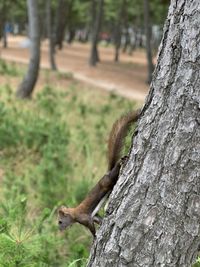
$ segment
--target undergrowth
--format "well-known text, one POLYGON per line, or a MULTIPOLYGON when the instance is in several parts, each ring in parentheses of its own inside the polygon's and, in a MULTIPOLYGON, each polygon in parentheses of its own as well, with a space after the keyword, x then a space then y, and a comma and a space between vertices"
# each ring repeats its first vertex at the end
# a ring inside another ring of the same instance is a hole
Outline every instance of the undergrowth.
POLYGON ((0 73, 1 75, 16 76, 20 76, 22 73, 20 69, 16 67, 16 64, 15 63, 9 64, 8 64, 3 60, 0 57, 0 73))
POLYGON ((113 122, 122 113, 134 108, 134 103, 112 94, 108 95, 84 88, 74 82, 67 88, 57 88, 53 86, 47 85, 35 95, 32 100, 26 101, 16 100, 13 89, 6 85, 1 85, 0 90, 1 94, 0 105, 0 239, 0 267, 11 267, 18 266, 22 267, 67 266, 85 266, 92 240, 89 232, 83 227, 77 224, 64 233, 58 231, 56 216, 56 208, 62 204, 73 206, 80 202, 95 183, 106 171, 106 142, 108 134, 113 122))

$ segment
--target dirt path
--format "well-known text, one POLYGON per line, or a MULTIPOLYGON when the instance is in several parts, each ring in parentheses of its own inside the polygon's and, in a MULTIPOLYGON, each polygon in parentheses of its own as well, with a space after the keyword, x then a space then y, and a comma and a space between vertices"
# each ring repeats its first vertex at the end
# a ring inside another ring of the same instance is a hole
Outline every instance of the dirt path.
MULTIPOLYGON (((88 44, 84 44, 74 43, 71 47, 65 44, 63 50, 56 52, 56 60, 59 71, 73 73, 73 77, 78 80, 109 91, 114 91, 118 94, 140 101, 144 101, 148 91, 148 87, 145 82, 146 76, 146 59, 143 51, 138 51, 133 54, 133 56, 122 54, 119 63, 113 63, 113 48, 100 47, 100 53, 101 63, 95 68, 88 67, 89 48, 90 48, 88 44)), ((8 38, 9 49, 1 49, 1 57, 7 60, 28 64, 29 59, 29 52, 27 48, 22 48, 22 45, 25 39, 24 37, 11 37, 8 38)), ((42 68, 49 68, 48 49, 47 42, 43 42, 41 52, 42 57, 41 64, 42 68)))

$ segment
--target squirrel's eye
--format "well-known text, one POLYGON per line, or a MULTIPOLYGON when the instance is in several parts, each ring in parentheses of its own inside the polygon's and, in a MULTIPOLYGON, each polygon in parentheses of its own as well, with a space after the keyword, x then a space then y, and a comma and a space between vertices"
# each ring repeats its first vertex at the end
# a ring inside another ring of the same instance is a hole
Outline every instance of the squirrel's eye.
POLYGON ((62 224, 62 221, 59 221, 58 224, 62 224))

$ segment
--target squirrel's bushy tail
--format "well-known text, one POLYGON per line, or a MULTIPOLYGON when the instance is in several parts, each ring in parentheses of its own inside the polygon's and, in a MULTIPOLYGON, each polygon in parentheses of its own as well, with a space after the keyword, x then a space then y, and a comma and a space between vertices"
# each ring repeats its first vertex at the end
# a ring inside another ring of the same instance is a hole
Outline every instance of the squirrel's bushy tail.
POLYGON ((137 111, 132 111, 126 114, 121 117, 114 123, 111 131, 109 136, 108 145, 108 170, 111 170, 115 165, 119 159, 122 146, 123 146, 123 142, 127 134, 127 132, 131 124, 137 121, 139 117, 140 111, 141 110, 135 110, 137 111))

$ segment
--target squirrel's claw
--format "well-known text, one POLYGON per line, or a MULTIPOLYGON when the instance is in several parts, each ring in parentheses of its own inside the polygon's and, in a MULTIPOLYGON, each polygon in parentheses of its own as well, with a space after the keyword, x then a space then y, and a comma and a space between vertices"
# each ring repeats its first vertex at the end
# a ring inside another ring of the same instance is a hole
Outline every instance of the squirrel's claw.
POLYGON ((95 223, 99 224, 100 226, 102 222, 102 217, 100 215, 96 214, 93 219, 95 223))
POLYGON ((121 166, 128 160, 128 156, 123 156, 120 160, 120 162, 119 162, 121 166))

